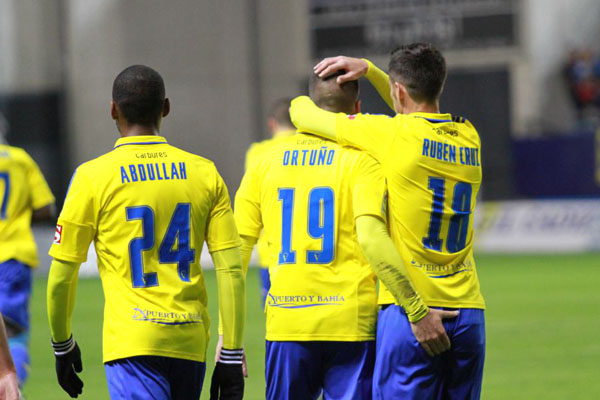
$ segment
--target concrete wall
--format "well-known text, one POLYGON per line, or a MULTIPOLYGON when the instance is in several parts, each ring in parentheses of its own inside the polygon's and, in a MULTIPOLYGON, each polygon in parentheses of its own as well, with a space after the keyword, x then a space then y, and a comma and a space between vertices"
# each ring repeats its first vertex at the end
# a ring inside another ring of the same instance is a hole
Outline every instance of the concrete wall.
POLYGON ((251 142, 262 137, 262 116, 267 104, 275 98, 296 93, 296 84, 306 64, 306 30, 301 18, 304 2, 291 0, 234 1, 172 1, 167 8, 162 0, 130 0, 126 2, 111 0, 69 0, 67 10, 67 84, 70 128, 69 143, 73 166, 108 151, 119 136, 109 115, 109 104, 113 79, 124 68, 132 64, 146 64, 158 70, 165 78, 167 94, 172 103, 171 114, 164 120, 162 132, 172 144, 212 159, 216 163, 233 194, 241 178, 245 151, 251 142))
POLYGON ((0 94, 26 93, 55 90, 60 86, 61 79, 60 36, 60 0, 49 0, 41 2, 33 0, 0 0, 0 94))

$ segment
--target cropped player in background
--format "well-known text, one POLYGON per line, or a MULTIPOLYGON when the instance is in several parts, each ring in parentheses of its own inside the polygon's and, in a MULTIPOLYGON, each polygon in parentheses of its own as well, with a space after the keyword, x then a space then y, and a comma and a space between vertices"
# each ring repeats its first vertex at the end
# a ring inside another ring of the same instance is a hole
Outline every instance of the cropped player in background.
POLYGON ((3 320, 0 315, 0 399, 5 400, 19 400, 20 396, 19 395, 18 381, 16 369, 11 356, 6 334, 5 326, 3 320))
MULTIPOLYGON (((252 144, 246 153, 245 166, 246 171, 269 153, 270 148, 275 146, 284 139, 294 134, 296 130, 290 119, 289 113, 290 99, 284 98, 274 102, 269 111, 267 119, 267 124, 271 138, 252 144)), ((270 245, 260 237, 257 243, 258 261, 260 266, 262 303, 265 303, 267 294, 270 288, 270 282, 268 266, 269 262, 267 259, 270 245)))
POLYGON ((29 304, 32 286, 32 269, 38 266, 37 248, 31 228, 31 220, 38 221, 48 220, 54 217, 54 198, 37 164, 23 149, 9 146, 4 142, 3 128, 0 126, 0 311, 3 315, 8 334, 10 348, 15 364, 20 385, 24 385, 29 369, 29 355, 28 350, 30 318, 29 313, 29 304))
POLYGON ((240 240, 236 229, 226 186, 211 161, 169 145, 164 137, 158 136, 161 121, 169 112, 170 106, 161 76, 149 67, 137 65, 124 69, 114 80, 111 113, 121 135, 112 151, 79 166, 73 176, 58 223, 55 239, 49 253, 53 257, 48 284, 48 312, 59 385, 74 398, 81 393, 83 384, 76 374, 82 370, 80 351, 72 335, 71 322, 80 263, 85 261, 90 243, 94 241, 105 298, 103 344, 103 358, 111 398, 198 399, 202 388, 209 326, 206 289, 199 259, 205 240, 215 264, 219 293, 219 307, 224 333, 224 347, 213 377, 216 389, 222 385, 222 398, 239 399, 243 395, 242 357, 242 339, 245 321, 245 280, 239 252, 240 240))
MULTIPOLYGON (((269 244, 269 267, 272 285, 266 303, 266 399, 317 399, 322 391, 324 399, 370 399, 372 392, 372 373, 374 360, 376 313, 376 271, 412 317, 420 320, 427 312, 427 308, 408 282, 402 262, 387 231, 385 223, 385 183, 379 164, 369 155, 299 131, 296 135, 281 140, 260 160, 248 169, 236 194, 235 209, 236 220, 242 239, 242 258, 245 266, 261 231, 269 244)), ((349 82, 341 86, 332 78, 324 80, 314 76, 311 82, 311 95, 323 108, 344 113, 359 112, 358 82, 349 82)))
POLYGON ((293 100, 291 110, 292 120, 300 130, 311 132, 366 151, 382 164, 388 186, 391 235, 407 266, 410 280, 427 305, 445 310, 461 310, 457 317, 443 322, 450 341, 442 329, 442 342, 432 346, 418 346, 422 341, 418 331, 411 332, 411 320, 385 288, 380 293, 379 301, 382 306, 377 326, 377 359, 374 375, 374 397, 378 399, 398 398, 409 399, 476 399, 480 396, 485 350, 484 307, 473 256, 473 211, 482 176, 480 162, 480 139, 473 125, 465 118, 439 113, 439 99, 446 76, 445 60, 439 51, 429 44, 411 44, 399 48, 391 54, 389 77, 366 60, 341 57, 325 59, 314 68, 322 77, 343 69, 348 72, 336 79, 340 82, 366 76, 386 101, 398 114, 394 117, 357 114, 350 117, 320 109, 306 96, 293 100))

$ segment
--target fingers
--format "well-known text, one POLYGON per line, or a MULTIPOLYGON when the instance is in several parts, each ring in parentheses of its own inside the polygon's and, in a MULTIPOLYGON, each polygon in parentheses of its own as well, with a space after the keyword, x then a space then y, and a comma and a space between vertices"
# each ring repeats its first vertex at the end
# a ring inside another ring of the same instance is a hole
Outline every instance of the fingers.
POLYGON ((76 358, 78 359, 75 359, 73 364, 75 372, 80 373, 81 373, 83 369, 82 366, 82 362, 81 358, 76 358))
POLYGON ((335 61, 337 62, 330 63, 324 67, 318 75, 319 77, 324 78, 340 70, 346 69, 343 61, 335 61))
POLYGON ((458 310, 450 311, 444 310, 440 310, 439 314, 442 320, 443 319, 449 319, 454 318, 458 316, 459 312, 458 310))
POLYGON ((341 85, 342 84, 349 81, 357 80, 357 74, 354 72, 347 72, 346 74, 338 76, 336 80, 337 83, 341 85))
POLYGON ((422 347, 425 351, 430 357, 434 357, 435 355, 429 344, 427 342, 423 342, 421 343, 420 343, 422 347))
POLYGON ((440 341, 443 348, 443 351, 446 351, 450 349, 451 347, 451 343, 449 338, 445 331, 444 334, 440 337, 440 341))
POLYGON ((337 57, 330 57, 322 60, 316 65, 313 68, 314 73, 320 76, 321 72, 328 66, 333 63, 336 62, 337 57))
POLYGON ((245 352, 242 359, 242 368, 243 374, 245 378, 248 378, 248 375, 247 364, 245 352))

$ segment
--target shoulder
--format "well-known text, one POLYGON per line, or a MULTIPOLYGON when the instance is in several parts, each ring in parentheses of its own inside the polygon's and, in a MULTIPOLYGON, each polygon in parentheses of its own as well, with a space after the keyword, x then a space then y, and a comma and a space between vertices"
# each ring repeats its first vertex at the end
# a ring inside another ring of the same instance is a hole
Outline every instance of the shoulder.
POLYGON ((346 162, 354 168, 359 168, 358 169, 374 165, 379 165, 378 161, 369 154, 368 152, 357 149, 353 147, 345 146, 340 148, 340 153, 346 160, 346 162))
POLYGON ((4 157, 5 156, 17 162, 25 164, 35 164, 34 160, 31 157, 23 148, 7 145, 2 145, 0 148, 0 152, 4 153, 4 157))
POLYGON ((246 153, 246 161, 247 165, 253 162, 261 156, 268 148, 273 146, 273 139, 267 139, 262 141, 251 144, 246 153))

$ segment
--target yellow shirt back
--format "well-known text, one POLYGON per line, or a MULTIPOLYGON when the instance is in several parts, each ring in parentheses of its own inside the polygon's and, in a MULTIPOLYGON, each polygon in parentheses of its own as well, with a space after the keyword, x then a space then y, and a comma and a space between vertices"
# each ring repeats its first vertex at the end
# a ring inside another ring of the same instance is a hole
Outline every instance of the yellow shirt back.
POLYGON ((273 341, 317 341, 361 341, 374 339, 376 315, 376 277, 363 255, 356 238, 354 219, 362 215, 373 215, 384 218, 385 183, 379 164, 366 154, 310 135, 299 133, 275 144, 260 161, 246 172, 236 197, 235 208, 236 221, 240 234, 257 238, 262 230, 269 249, 268 258, 271 286, 265 307, 267 320, 266 339, 273 341))
MULTIPOLYGON (((432 306, 474 308, 484 308, 484 302, 480 289, 473 253, 473 212, 482 177, 480 161, 480 140, 477 132, 470 122, 461 117, 453 117, 449 114, 414 113, 407 115, 398 115, 393 118, 381 115, 360 114, 348 117, 341 114, 337 115, 336 130, 339 143, 354 145, 368 152, 382 164, 389 191, 389 223, 391 235, 402 255, 412 283, 427 305, 432 306)), ((394 297, 383 286, 379 299, 380 304, 394 303, 394 297)))
POLYGON ((0 263, 11 259, 15 259, 31 267, 37 267, 38 261, 37 249, 31 229, 31 221, 32 211, 53 203, 55 200, 39 168, 33 159, 22 149, 6 145, 0 144, 0 263))
POLYGON ((55 240, 49 252, 56 259, 75 262, 85 261, 90 241, 94 241, 105 298, 103 344, 103 362, 138 355, 155 355, 204 361, 209 329, 205 283, 199 261, 204 240, 211 252, 239 246, 239 237, 236 231, 218 229, 221 222, 232 216, 227 188, 212 162, 169 145, 162 136, 137 136, 119 139, 111 152, 78 167, 72 179, 62 212, 59 218, 55 240))
MULTIPOLYGON (((295 130, 281 130, 275 134, 272 138, 255 143, 250 146, 246 154, 245 163, 245 170, 247 170, 258 162, 269 153, 270 149, 278 144, 282 140, 284 140, 295 133, 295 130)), ((268 265, 268 246, 265 240, 260 237, 256 245, 257 250, 259 265, 265 269, 268 265)))

